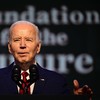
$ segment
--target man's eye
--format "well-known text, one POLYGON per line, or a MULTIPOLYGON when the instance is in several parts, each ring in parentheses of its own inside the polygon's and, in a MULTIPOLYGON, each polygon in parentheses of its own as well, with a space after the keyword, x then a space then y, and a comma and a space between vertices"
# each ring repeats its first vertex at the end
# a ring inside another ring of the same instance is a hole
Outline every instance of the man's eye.
POLYGON ((19 41, 19 39, 15 39, 14 41, 17 42, 15 41, 19 41))
POLYGON ((26 41, 32 41, 32 39, 26 39, 26 41))

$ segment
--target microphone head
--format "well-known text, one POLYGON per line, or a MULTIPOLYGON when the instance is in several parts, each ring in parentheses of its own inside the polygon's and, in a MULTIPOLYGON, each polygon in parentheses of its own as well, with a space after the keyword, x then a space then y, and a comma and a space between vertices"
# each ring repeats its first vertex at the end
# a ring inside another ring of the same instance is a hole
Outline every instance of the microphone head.
POLYGON ((36 81, 39 77, 38 69, 36 65, 32 64, 30 67, 29 71, 30 73, 30 82, 32 83, 36 81))
POLYGON ((15 65, 12 71, 12 78, 17 84, 21 79, 21 70, 19 66, 17 65, 15 65))

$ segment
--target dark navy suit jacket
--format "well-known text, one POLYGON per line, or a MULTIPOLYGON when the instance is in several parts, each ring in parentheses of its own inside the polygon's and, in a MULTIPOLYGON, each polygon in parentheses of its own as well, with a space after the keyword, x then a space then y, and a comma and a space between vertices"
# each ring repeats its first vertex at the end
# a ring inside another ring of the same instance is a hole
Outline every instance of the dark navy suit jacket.
MULTIPOLYGON (((46 95, 55 95, 64 94, 68 95, 69 93, 69 89, 67 87, 67 82, 65 78, 61 75, 53 71, 48 70, 43 68, 38 64, 37 68, 38 67, 39 74, 39 78, 36 82, 34 88, 32 96, 33 95, 35 94, 38 95, 36 94, 43 95, 41 94, 46 95)), ((17 86, 15 82, 13 81, 11 77, 13 66, 14 63, 12 63, 12 64, 5 68, 0 69, 0 95, 3 95, 1 94, 5 95, 8 94, 6 95, 11 95, 18 94, 17 86)))

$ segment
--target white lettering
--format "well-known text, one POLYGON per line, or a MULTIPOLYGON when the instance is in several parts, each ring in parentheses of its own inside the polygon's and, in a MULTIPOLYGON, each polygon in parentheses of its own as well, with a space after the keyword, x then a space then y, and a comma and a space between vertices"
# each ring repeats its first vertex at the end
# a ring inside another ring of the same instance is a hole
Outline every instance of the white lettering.
POLYGON ((28 20, 35 23, 39 25, 39 24, 42 25, 51 25, 49 24, 58 25, 67 25, 71 24, 76 25, 80 25, 84 23, 87 24, 100 24, 100 15, 99 11, 98 11, 94 9, 95 10, 89 10, 91 11, 87 10, 86 11, 76 10, 78 9, 72 10, 68 9, 67 5, 61 5, 61 9, 54 7, 52 7, 49 11, 43 10, 39 10, 37 11, 36 7, 32 5, 27 5, 26 8, 26 10, 20 12, 16 10, 8 11, 6 10, 5 12, 1 11, 0 12, 0 25, 3 24, 7 25, 10 24, 15 21, 20 20, 28 20))
MULTIPOLYGON (((71 72, 70 67, 69 69, 70 64, 72 65, 73 63, 73 69, 75 68, 77 73, 82 74, 88 74, 92 72, 94 68, 93 64, 93 60, 92 56, 91 56, 88 54, 81 54, 79 55, 75 58, 74 54, 60 54, 56 55, 52 54, 41 54, 36 56, 36 61, 43 67, 49 70, 55 71, 62 74, 70 74, 71 72)), ((3 68, 9 66, 7 65, 13 62, 14 61, 12 55, 10 55, 0 54, 0 68, 3 68), (9 63, 8 62, 9 60, 9 63)))
POLYGON ((88 54, 82 54, 76 57, 75 66, 76 71, 82 74, 87 74, 93 71, 93 58, 88 54))

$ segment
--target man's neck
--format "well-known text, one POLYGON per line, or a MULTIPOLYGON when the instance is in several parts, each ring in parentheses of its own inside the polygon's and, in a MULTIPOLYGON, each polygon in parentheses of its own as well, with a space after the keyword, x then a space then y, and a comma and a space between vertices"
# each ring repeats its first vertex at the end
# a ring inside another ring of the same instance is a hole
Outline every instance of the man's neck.
POLYGON ((33 63, 29 62, 31 63, 18 63, 14 62, 14 65, 19 65, 21 69, 21 70, 25 71, 29 69, 30 67, 30 65, 35 64, 36 66, 36 61, 33 63))

